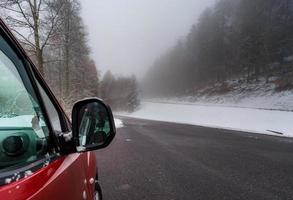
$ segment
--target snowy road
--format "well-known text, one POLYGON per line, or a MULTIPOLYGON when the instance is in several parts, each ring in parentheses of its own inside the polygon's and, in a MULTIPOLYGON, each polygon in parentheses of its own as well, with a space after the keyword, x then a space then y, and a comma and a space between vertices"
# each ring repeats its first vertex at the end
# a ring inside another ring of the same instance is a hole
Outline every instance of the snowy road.
POLYGON ((137 111, 131 114, 123 113, 119 113, 120 115, 143 119, 157 120, 159 121, 172 122, 218 128, 219 128, 264 134, 293 137, 293 112, 266 110, 247 108, 228 107, 220 106, 190 105, 184 105, 168 103, 164 103, 142 102, 141 108, 137 111))
POLYGON ((293 199, 293 173, 292 169, 293 163, 293 139, 219 129, 215 129, 188 125, 128 118, 121 118, 125 127, 117 128, 117 133, 113 143, 107 148, 96 152, 99 165, 100 181, 103 189, 104 199, 111 200, 194 200, 200 199, 223 200, 270 200, 293 199))

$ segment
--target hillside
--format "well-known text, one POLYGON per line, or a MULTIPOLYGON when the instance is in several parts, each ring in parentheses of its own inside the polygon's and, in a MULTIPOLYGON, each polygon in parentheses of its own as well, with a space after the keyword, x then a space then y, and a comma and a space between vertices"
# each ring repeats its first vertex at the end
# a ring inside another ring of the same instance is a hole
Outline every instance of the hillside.
POLYGON ((188 95, 180 97, 169 97, 163 98, 147 99, 147 101, 154 102, 163 102, 172 103, 189 104, 212 105, 223 106, 252 108, 274 110, 293 111, 293 91, 290 87, 290 84, 284 84, 284 81, 276 78, 272 78, 267 84, 265 79, 261 79, 257 82, 248 83, 243 80, 233 80, 227 81, 222 84, 215 84, 211 86, 200 89, 195 92, 191 95, 188 95))

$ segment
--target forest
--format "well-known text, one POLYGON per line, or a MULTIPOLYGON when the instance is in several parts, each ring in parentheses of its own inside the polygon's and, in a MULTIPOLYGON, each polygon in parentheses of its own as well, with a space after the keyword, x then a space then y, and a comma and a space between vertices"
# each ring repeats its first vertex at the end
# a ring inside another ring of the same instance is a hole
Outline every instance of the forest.
POLYGON ((70 111, 74 102, 83 98, 92 96, 102 98, 115 109, 129 111, 134 110, 139 103, 137 91, 137 83, 134 76, 128 77, 115 77, 109 71, 102 80, 99 70, 94 61, 91 57, 86 28, 81 17, 81 6, 79 0, 36 0, 32 1, 28 0, 0 0, 0 11, 1 17, 9 27, 26 51, 45 79, 65 110, 70 111), (125 86, 115 89, 115 94, 113 97, 113 85, 125 86), (110 83, 107 79, 110 73, 110 83))
POLYGON ((264 84, 271 82, 275 83, 277 91, 293 89, 293 0, 219 0, 214 6, 205 10, 191 28, 189 34, 184 38, 180 39, 176 45, 163 55, 159 56, 147 74, 144 81, 145 86, 151 95, 156 96, 176 96, 193 95, 200 89, 217 85, 223 90, 227 89, 227 82, 236 80, 240 84, 247 84, 261 81, 264 84))

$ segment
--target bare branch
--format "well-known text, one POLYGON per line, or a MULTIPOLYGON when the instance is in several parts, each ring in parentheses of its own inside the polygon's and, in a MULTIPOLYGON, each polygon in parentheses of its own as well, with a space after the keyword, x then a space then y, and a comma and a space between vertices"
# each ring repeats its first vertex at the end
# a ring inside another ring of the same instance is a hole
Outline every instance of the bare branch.
POLYGON ((11 17, 12 16, 8 16, 7 18, 6 16, 6 20, 9 22, 13 23, 14 26, 23 27, 31 28, 30 25, 31 24, 29 24, 25 21, 24 21, 11 17))
POLYGON ((54 15, 51 22, 51 26, 47 36, 44 42, 41 47, 41 50, 43 50, 43 49, 47 44, 47 43, 51 36, 56 25, 57 21, 58 20, 56 20, 64 4, 61 4, 61 5, 58 9, 55 15, 55 17, 54 15))
POLYGON ((41 0, 39 0, 38 6, 37 9, 38 14, 40 11, 41 6, 43 1, 41 0))
POLYGON ((0 8, 2 8, 6 10, 14 12, 19 14, 23 14, 18 10, 16 10, 6 5, 0 4, 0 8))
POLYGON ((35 44, 34 44, 30 41, 29 40, 29 39, 22 34, 16 30, 15 29, 11 29, 11 30, 21 37, 25 42, 29 44, 33 47, 35 48, 36 47, 35 44))
MULTIPOLYGON (((34 49, 36 47, 34 46, 30 43, 29 43, 26 41, 21 41, 19 42, 34 49)), ((34 51, 36 50, 31 50, 34 51)))
POLYGON ((31 1, 29 0, 26 1, 29 3, 29 4, 32 15, 34 16, 34 12, 33 7, 34 7, 31 1))
POLYGON ((33 23, 32 25, 29 19, 25 13, 23 9, 19 0, 16 0, 16 3, 20 11, 20 13, 31 27, 34 28, 33 23))

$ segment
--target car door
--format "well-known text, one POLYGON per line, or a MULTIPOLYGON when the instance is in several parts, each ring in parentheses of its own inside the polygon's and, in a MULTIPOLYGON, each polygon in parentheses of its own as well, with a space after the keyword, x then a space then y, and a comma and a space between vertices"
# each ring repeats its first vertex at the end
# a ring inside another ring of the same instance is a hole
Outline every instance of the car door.
MULTIPOLYGON (((34 199, 56 199, 58 198, 63 199, 67 198, 74 199, 87 199, 93 195, 93 185, 88 181, 92 178, 95 178, 95 160, 90 152, 79 154, 80 153, 69 154, 63 157, 62 163, 57 170, 44 187, 41 188, 41 190, 31 197, 34 199)), ((62 109, 58 106, 56 101, 50 93, 40 84, 42 80, 35 77, 36 82, 45 106, 54 132, 57 136, 63 134, 71 134, 69 123, 62 109)))
MULTIPOLYGON (((67 154, 59 139, 61 134, 66 134, 70 136, 70 125, 68 120, 52 94, 45 83, 21 48, 2 21, 0 19, 0 71, 1 75, 0 82, 0 102, 1 106, 0 115, 0 146, 1 150, 0 157, 0 195, 1 199, 76 199, 86 199, 92 193, 88 184, 88 173, 86 169, 89 169, 87 163, 92 166, 95 165, 95 160, 88 153, 78 154, 80 153, 67 154)), ((95 172, 95 168, 91 167, 91 177, 95 172)))

